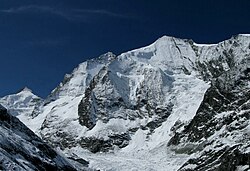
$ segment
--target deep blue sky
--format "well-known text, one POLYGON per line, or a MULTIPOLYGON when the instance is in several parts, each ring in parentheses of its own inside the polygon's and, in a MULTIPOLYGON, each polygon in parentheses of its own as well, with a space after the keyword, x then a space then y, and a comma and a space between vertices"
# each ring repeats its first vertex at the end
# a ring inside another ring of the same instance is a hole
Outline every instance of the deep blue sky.
POLYGON ((96 57, 106 52, 111 51, 117 54, 133 49, 147 45, 164 35, 193 39, 196 43, 214 43, 229 38, 233 35, 240 33, 250 33, 250 0, 153 0, 52 0, 0 0, 0 79, 0 96, 14 93, 23 87, 27 86, 40 96, 45 97, 62 80, 65 73, 70 73, 79 63, 91 58, 96 57))

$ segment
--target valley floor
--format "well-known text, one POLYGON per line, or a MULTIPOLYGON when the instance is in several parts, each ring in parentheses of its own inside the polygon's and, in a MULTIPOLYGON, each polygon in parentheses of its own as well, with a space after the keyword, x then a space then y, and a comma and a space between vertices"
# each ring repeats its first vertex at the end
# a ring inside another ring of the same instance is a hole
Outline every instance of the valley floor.
POLYGON ((167 148, 159 148, 159 150, 155 149, 154 151, 144 152, 146 151, 136 151, 131 153, 123 152, 101 153, 96 153, 94 154, 83 149, 77 147, 64 151, 68 155, 75 155, 86 160, 90 162, 89 167, 93 169, 105 171, 129 171, 127 170, 134 171, 142 171, 140 170, 149 171, 175 171, 179 169, 190 156, 184 155, 175 154, 167 148))

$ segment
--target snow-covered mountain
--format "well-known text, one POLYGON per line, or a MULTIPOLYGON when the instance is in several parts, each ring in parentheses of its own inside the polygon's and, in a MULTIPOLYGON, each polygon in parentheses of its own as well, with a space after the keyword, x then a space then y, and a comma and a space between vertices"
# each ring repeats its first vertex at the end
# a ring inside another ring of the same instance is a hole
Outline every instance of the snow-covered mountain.
POLYGON ((21 121, 25 123, 27 122, 26 119, 28 119, 33 118, 32 113, 37 103, 41 102, 42 100, 41 98, 33 94, 31 90, 29 88, 25 87, 18 92, 18 93, 5 96, 5 97, 0 98, 0 104, 1 104, 9 110, 7 111, 13 115, 13 116, 17 116, 21 121))
MULTIPOLYGON (((63 152, 70 157, 77 156, 90 161, 90 167, 102 170, 167 170, 216 170, 224 170, 249 169, 250 159, 249 143, 250 79, 250 35, 238 35, 214 45, 203 45, 195 43, 191 40, 186 40, 165 36, 148 46, 127 52, 117 56, 109 52, 97 58, 82 63, 70 74, 66 74, 64 80, 52 92, 46 99, 30 105, 35 110, 26 112, 26 116, 33 116, 23 120, 26 125, 54 147, 60 147, 63 152)), ((5 106, 11 108, 12 104, 5 106)))
POLYGON ((32 126, 37 124, 33 122, 33 120, 36 116, 35 111, 36 106, 40 106, 43 102, 43 99, 34 94, 33 94, 32 90, 26 87, 25 87, 19 91, 18 92, 18 93, 5 96, 1 98, 0 99, 0 104, 1 104, 6 108, 8 109, 8 113, 9 113, 12 115, 17 117, 22 122, 26 124, 29 128, 33 130, 32 127, 32 126))

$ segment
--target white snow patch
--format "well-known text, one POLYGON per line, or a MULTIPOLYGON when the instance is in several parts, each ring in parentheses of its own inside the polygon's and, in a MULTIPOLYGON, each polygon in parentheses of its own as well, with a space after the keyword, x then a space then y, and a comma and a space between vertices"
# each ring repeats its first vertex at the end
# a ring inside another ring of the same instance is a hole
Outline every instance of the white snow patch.
POLYGON ((250 34, 238 34, 241 36, 250 36, 250 34))
POLYGON ((205 47, 213 46, 217 46, 219 44, 204 44, 194 43, 192 44, 199 47, 202 47, 207 46, 205 47))
MULTIPOLYGON (((236 171, 245 171, 250 169, 249 166, 250 165, 243 165, 241 166, 237 166, 236 171)), ((250 36, 250 35, 249 34, 249 36, 250 36)))

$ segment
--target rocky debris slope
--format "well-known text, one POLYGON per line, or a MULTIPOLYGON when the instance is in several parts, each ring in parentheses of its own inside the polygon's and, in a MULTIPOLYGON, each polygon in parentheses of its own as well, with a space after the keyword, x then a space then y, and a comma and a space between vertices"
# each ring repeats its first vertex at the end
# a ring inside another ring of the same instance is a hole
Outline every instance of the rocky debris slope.
POLYGON ((6 109, 0 105, 0 169, 3 170, 68 170, 75 170, 67 161, 39 138, 30 130, 14 116, 8 114, 6 109))

